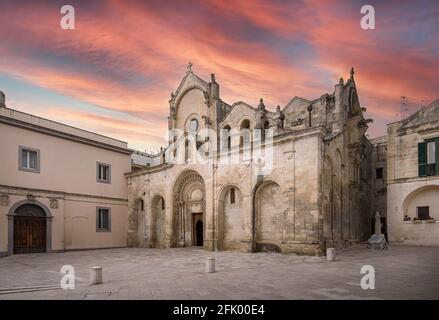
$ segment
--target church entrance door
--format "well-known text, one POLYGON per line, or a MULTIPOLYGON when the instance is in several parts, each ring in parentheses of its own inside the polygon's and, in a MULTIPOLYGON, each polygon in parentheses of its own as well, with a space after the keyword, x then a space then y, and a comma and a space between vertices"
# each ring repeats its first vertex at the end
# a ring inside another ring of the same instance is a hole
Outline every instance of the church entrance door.
POLYGON ((193 245, 198 246, 203 246, 203 236, 204 232, 203 221, 203 214, 201 213, 197 213, 193 214, 193 245))

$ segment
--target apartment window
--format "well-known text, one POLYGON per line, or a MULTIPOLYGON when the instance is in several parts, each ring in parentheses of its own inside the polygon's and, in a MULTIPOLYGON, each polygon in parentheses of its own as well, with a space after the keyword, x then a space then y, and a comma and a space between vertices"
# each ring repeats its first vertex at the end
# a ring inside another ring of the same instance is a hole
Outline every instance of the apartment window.
POLYGON ((111 167, 110 165, 101 163, 97 163, 97 181, 99 182, 106 183, 110 183, 111 181, 111 167))
POLYGON ((439 175, 439 137, 434 139, 426 140, 426 141, 418 144, 418 166, 419 176, 430 176, 439 175))
POLYGON ((19 146, 19 171, 34 172, 39 173, 40 171, 40 152, 39 150, 26 147, 19 146))
POLYGON ((99 232, 110 232, 111 230, 111 217, 110 208, 97 208, 96 217, 96 231, 99 232))
POLYGON ((383 179, 383 168, 376 168, 376 179, 383 179))
POLYGON ((429 213, 429 206, 424 206, 420 207, 417 207, 417 216, 419 220, 428 220, 430 218, 429 213))

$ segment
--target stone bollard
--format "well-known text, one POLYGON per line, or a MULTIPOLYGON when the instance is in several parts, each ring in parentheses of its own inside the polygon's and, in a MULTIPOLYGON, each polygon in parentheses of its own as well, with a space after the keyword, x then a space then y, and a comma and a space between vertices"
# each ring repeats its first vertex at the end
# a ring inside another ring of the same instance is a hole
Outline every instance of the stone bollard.
POLYGON ((210 257, 206 259, 205 272, 208 273, 214 273, 215 271, 215 258, 211 257, 210 257))
POLYGON ((336 253, 335 248, 327 248, 326 257, 327 255, 327 261, 335 261, 336 259, 336 253))
POLYGON ((102 267, 96 266, 97 267, 92 267, 90 270, 90 284, 93 285, 99 284, 103 282, 103 271, 102 267))

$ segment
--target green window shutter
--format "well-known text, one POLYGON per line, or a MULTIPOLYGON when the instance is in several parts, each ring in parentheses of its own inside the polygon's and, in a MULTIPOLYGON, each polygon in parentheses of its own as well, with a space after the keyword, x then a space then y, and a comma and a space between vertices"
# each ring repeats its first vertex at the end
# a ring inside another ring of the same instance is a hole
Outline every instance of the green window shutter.
POLYGON ((425 142, 420 142, 422 143, 418 143, 418 168, 419 176, 427 176, 427 146, 425 142))

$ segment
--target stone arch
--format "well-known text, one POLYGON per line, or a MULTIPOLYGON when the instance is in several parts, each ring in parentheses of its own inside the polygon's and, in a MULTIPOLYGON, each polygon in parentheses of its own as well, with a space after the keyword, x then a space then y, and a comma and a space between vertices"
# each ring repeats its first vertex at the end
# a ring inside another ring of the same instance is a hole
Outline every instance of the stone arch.
POLYGON ((206 92, 203 87, 199 85, 193 85, 191 86, 190 86, 180 93, 179 93, 177 98, 175 102, 176 110, 176 114, 178 111, 178 109, 181 101, 186 94, 193 90, 200 90, 203 94, 203 95, 207 94, 207 90, 206 92))
POLYGON ((275 180, 264 180, 257 184, 254 189, 253 194, 253 247, 254 251, 272 251, 279 252, 281 251, 280 244, 283 238, 284 219, 283 210, 282 195, 280 186, 275 180))
POLYGON ((244 238, 244 219, 243 196, 239 187, 234 184, 228 184, 223 186, 219 193, 218 200, 218 233, 219 249, 223 250, 230 249, 239 249, 240 240, 244 238), (232 197, 233 194, 234 200, 232 197))
POLYGON ((53 217, 49 208, 42 203, 38 201, 33 199, 34 200, 24 200, 16 202, 9 210, 7 217, 8 217, 8 255, 12 255, 14 252, 14 220, 17 216, 17 209, 24 206, 29 205, 33 205, 41 209, 45 216, 44 218, 45 220, 45 251, 49 253, 52 249, 52 221, 53 217))
POLYGON ((160 195, 156 195, 152 198, 151 205, 151 224, 150 228, 151 240, 151 246, 153 247, 160 248, 165 247, 166 235, 166 204, 164 198, 160 195))
POLYGON ((439 185, 427 185, 416 189, 409 193, 405 198, 402 205, 402 215, 398 218, 402 221, 405 215, 406 215, 412 218, 417 217, 417 207, 429 207, 429 216, 434 219, 439 220, 439 185))
POLYGON ((203 239, 205 239, 205 227, 206 211, 205 209, 206 195, 204 179, 199 173, 194 170, 185 170, 176 178, 173 188, 173 208, 172 231, 172 238, 171 245, 175 247, 182 247, 195 245, 197 243, 196 224, 200 219, 203 226, 203 239))

